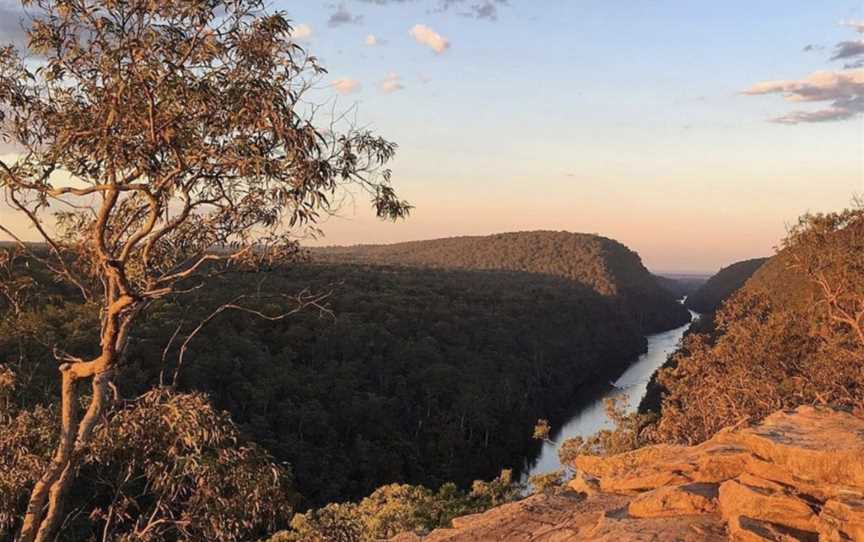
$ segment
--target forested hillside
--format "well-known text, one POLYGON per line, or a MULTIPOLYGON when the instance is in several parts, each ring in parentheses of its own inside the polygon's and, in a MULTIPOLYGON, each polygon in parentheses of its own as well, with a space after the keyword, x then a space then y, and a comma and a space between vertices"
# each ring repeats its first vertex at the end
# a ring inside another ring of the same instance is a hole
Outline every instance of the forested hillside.
POLYGON ((663 275, 655 274, 654 277, 660 286, 671 293, 677 299, 681 299, 692 294, 705 284, 709 277, 700 275, 663 275))
POLYGON ((596 235, 546 231, 508 233, 478 237, 463 237, 383 245, 365 245, 349 247, 333 247, 314 250, 316 257, 331 261, 358 261, 396 265, 459 269, 495 269, 543 274, 565 278, 583 285, 611 300, 620 310, 623 317, 632 318, 647 333, 674 328, 687 322, 690 316, 675 300, 674 295, 660 286, 655 278, 647 271, 638 255, 619 242, 596 235))
POLYGON ((759 419, 776 410, 804 404, 827 404, 854 409, 864 406, 864 243, 864 210, 853 210, 835 214, 805 216, 784 242, 782 250, 759 269, 743 287, 723 304, 716 314, 716 328, 708 332, 691 334, 666 369, 660 372, 659 381, 665 390, 660 421, 653 429, 653 439, 667 442, 700 442, 721 428, 748 419, 759 419))
POLYGON ((745 284, 748 279, 769 259, 766 258, 757 258, 734 263, 722 269, 688 297, 685 305, 696 312, 704 314, 715 312, 725 300, 745 284))
MULTIPOLYGON (((246 291, 254 296, 257 289, 282 292, 332 292, 327 302, 330 313, 310 309, 282 322, 268 322, 247 313, 227 312, 211 321, 188 345, 177 389, 206 392, 217 408, 227 410, 246 436, 292 467, 297 489, 309 505, 363 497, 382 484, 393 482, 423 483, 434 488, 449 480, 464 485, 478 478, 493 478, 503 467, 518 467, 531 448, 530 431, 536 418, 561 412, 578 399, 579 386, 592 380, 607 381, 645 348, 641 332, 627 319, 621 319, 605 298, 575 282, 558 277, 501 271, 466 271, 335 264, 303 264, 252 276, 232 276, 185 304, 163 303, 137 328, 130 343, 121 396, 132 397, 162 380, 171 383, 182 340, 163 353, 164 345, 179 326, 182 338, 215 307, 246 291)), ((0 359, 11 361, 10 368, 23 378, 15 399, 25 408, 53 403, 58 392, 50 345, 63 344, 78 356, 94 350, 93 323, 84 306, 68 302, 61 291, 53 290, 45 303, 28 304, 17 318, 7 312, 0 331, 0 359)))

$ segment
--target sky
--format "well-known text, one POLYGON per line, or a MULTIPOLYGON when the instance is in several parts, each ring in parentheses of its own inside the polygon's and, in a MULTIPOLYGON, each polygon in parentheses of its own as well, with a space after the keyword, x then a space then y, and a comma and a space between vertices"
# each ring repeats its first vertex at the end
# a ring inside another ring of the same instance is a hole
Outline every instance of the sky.
POLYGON ((738 260, 771 254, 789 226, 803 213, 840 210, 864 191, 864 4, 859 0, 790 1, 594 0, 276 0, 272 7, 286 11, 295 25, 295 36, 330 72, 317 83, 316 95, 400 146, 392 168, 396 190, 416 207, 410 219, 395 223, 376 220, 361 195, 345 201, 340 214, 321 225, 326 235, 318 244, 376 243, 542 229, 597 233, 617 239, 638 252, 652 271, 711 272, 738 260))
POLYGON ((355 0, 338 3, 276 3, 294 19, 306 44, 327 66, 342 108, 356 106, 358 120, 401 145, 393 168, 396 187, 417 207, 412 217, 403 223, 378 222, 359 201, 325 224, 323 244, 386 242, 505 231, 543 229, 594 232, 616 238, 640 253, 649 268, 666 271, 712 271, 735 260, 769 254, 800 213, 841 209, 864 190, 864 128, 860 115, 824 122, 775 122, 795 112, 831 110, 832 101, 794 102, 778 93, 754 94, 754 85, 768 81, 800 81, 817 72, 859 74, 852 94, 859 112, 864 100, 864 76, 845 59, 832 60, 837 43, 864 38, 849 24, 864 18, 859 1, 728 1, 724 2, 569 0, 486 2, 451 2, 449 8, 436 0, 355 0))

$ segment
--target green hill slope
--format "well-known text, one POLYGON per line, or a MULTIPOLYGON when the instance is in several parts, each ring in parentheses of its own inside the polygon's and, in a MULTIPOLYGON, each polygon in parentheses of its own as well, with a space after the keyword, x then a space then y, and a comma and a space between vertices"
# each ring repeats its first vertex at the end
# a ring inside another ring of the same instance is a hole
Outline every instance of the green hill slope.
POLYGON ((722 269, 697 290, 689 296, 685 304, 689 308, 699 313, 705 314, 715 312, 726 299, 745 284, 745 282, 769 259, 765 258, 756 258, 735 263, 722 269))
POLYGON ((689 319, 689 314, 676 301, 673 294, 661 287, 641 262, 639 255, 615 240, 595 235, 548 231, 534 231, 497 234, 488 236, 461 237, 383 245, 366 245, 317 249, 313 251, 317 258, 332 261, 348 261, 439 268, 481 270, 506 270, 548 275, 565 278, 587 287, 608 299, 627 317, 632 318, 644 332, 649 333, 670 329, 685 324, 689 319))
POLYGON ((827 404, 854 409, 864 408, 864 209, 826 215, 805 216, 784 242, 783 250, 759 268, 743 286, 721 305, 714 319, 715 327, 707 332, 690 334, 667 368, 660 371, 658 380, 663 389, 662 414, 653 434, 657 440, 669 442, 699 442, 723 427, 747 420, 757 420, 778 409, 807 404, 827 404))

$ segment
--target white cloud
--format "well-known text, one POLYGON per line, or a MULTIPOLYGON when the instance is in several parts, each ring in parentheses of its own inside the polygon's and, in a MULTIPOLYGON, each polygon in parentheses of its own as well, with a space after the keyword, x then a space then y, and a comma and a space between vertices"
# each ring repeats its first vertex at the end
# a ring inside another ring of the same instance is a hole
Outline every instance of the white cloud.
POLYGON ((743 93, 752 96, 759 95, 780 94, 789 102, 824 103, 827 107, 812 111, 795 111, 771 120, 784 124, 795 124, 809 122, 822 122, 851 119, 864 113, 864 70, 851 70, 847 71, 835 72, 824 71, 816 72, 801 80, 783 80, 760 82, 743 93))
POLYGON ((395 72, 390 72, 385 78, 382 82, 380 86, 382 92, 387 93, 392 93, 401 90, 405 88, 401 81, 401 77, 395 72))
POLYGON ((437 54, 441 54, 450 48, 450 42, 432 29, 425 25, 417 24, 410 30, 410 34, 418 43, 429 47, 437 54))
POLYGON ((840 24, 846 26, 852 28, 859 33, 864 34, 864 20, 848 20, 850 21, 845 21, 840 24))
POLYGON ((354 79, 350 78, 341 78, 334 81, 332 85, 339 94, 345 95, 353 93, 359 91, 361 86, 360 82, 354 79))
POLYGON ((859 94, 864 91, 864 70, 853 70, 845 72, 838 72, 822 71, 816 72, 804 79, 798 80, 785 80, 769 81, 758 83, 744 92, 749 95, 760 95, 778 93, 783 94, 787 100, 796 102, 809 101, 822 101, 836 98, 840 96, 859 94))
POLYGON ((313 33, 312 27, 306 24, 298 24, 292 29, 291 37, 296 40, 306 40, 312 37, 313 33))
POLYGON ((366 38, 364 43, 368 46, 376 46, 380 44, 380 42, 378 38, 374 35, 369 34, 366 38))

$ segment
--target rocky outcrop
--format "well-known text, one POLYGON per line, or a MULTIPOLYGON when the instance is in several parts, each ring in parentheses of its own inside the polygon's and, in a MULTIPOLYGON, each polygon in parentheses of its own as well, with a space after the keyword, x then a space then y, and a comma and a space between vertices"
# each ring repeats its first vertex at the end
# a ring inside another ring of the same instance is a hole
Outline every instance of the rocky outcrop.
POLYGON ((410 533, 394 539, 399 542, 560 541, 695 541, 734 540, 753 542, 835 542, 864 541, 864 418, 827 408, 801 407, 796 410, 776 412, 756 426, 723 430, 706 442, 694 447, 658 445, 611 457, 580 456, 571 463, 577 474, 564 491, 537 495, 480 514, 454 520, 452 529, 438 530, 422 538, 410 533))

